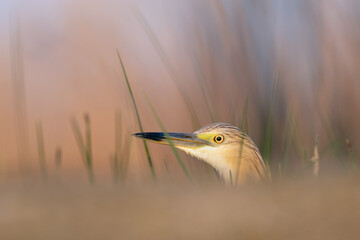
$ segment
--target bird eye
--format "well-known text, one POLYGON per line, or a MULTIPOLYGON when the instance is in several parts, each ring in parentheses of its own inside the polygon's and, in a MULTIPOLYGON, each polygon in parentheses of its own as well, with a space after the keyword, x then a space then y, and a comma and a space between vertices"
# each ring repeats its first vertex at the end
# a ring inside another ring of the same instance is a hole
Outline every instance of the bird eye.
POLYGON ((224 136, 222 135, 217 135, 214 137, 214 141, 217 143, 222 143, 224 140, 224 136))

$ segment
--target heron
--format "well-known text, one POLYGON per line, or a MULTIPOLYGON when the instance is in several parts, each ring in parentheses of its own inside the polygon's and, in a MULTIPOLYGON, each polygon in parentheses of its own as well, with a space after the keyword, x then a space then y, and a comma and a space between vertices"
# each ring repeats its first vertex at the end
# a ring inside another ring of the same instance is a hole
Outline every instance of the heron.
POLYGON ((213 167, 226 184, 242 184, 250 182, 257 182, 265 179, 269 179, 263 159, 257 147, 247 134, 243 133, 239 128, 226 123, 212 123, 192 133, 154 132, 147 132, 135 133, 134 136, 157 143, 169 145, 171 141, 174 147, 182 150, 191 155, 207 163, 213 167))

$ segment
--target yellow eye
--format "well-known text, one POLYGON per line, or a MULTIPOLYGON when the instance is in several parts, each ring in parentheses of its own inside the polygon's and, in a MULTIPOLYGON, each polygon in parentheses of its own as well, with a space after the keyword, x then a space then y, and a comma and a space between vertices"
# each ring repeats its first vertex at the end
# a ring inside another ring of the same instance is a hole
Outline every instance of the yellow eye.
POLYGON ((224 136, 222 135, 217 135, 214 137, 214 141, 217 143, 222 143, 224 140, 224 136))

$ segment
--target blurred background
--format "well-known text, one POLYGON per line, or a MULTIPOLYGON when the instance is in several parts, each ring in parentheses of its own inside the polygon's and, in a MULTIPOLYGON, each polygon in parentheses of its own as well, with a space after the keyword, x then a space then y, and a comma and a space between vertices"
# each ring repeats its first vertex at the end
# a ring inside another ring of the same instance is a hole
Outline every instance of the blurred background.
MULTIPOLYGON (((151 176, 142 142, 130 135, 139 131, 136 115, 116 51, 118 50, 124 63, 145 132, 161 130, 145 96, 147 95, 167 130, 173 132, 192 132, 209 123, 226 122, 240 127, 253 139, 271 168, 273 176, 306 172, 310 167, 317 136, 319 141, 320 171, 330 166, 339 169, 356 168, 360 141, 360 28, 360 2, 356 0, 331 0, 305 1, 301 0, 243 1, 224 0, 148 1, 135 0, 111 1, 44 1, 20 1, 0 0, 0 177, 5 178, 17 177, 24 172, 36 175, 46 172, 49 176, 57 171, 87 179, 79 143, 79 129, 84 140, 87 125, 91 133, 93 171, 97 178, 110 180, 117 174, 141 181, 149 181, 151 176)), ((185 177, 169 147, 149 143, 149 148, 158 179, 181 179, 185 177)), ((193 176, 205 180, 214 175, 207 165, 180 153, 193 176)))

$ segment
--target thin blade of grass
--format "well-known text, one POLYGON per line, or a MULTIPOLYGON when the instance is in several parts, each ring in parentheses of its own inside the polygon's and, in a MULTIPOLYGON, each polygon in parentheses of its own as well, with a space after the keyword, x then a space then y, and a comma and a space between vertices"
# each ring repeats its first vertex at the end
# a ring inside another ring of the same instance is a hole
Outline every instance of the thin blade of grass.
POLYGON ((121 112, 119 111, 118 110, 115 114, 115 152, 114 156, 110 156, 111 165, 113 174, 113 179, 114 183, 117 183, 120 177, 120 164, 121 148, 122 144, 121 137, 121 120, 122 122, 121 116, 121 112))
POLYGON ((130 151, 132 144, 132 140, 131 135, 128 131, 127 134, 124 135, 127 136, 127 137, 124 142, 122 150, 121 162, 120 163, 120 172, 121 180, 123 181, 126 179, 128 171, 129 159, 130 151))
POLYGON ((268 171, 270 174, 270 167, 269 162, 272 154, 273 136, 274 120, 275 102, 277 97, 278 83, 279 79, 278 78, 278 73, 276 73, 274 80, 270 102, 268 112, 266 127, 264 141, 263 151, 264 161, 268 171))
POLYGON ((357 162, 352 148, 352 144, 349 138, 346 138, 345 141, 347 151, 352 165, 352 168, 355 170, 357 167, 357 162))
POLYGON ((82 136, 81 131, 76 119, 71 117, 70 122, 73 132, 74 136, 78 146, 78 148, 81 154, 82 159, 86 162, 86 153, 85 155, 86 149, 85 144, 83 139, 82 136))
POLYGON ((62 156, 62 151, 60 147, 57 147, 55 153, 55 168, 57 177, 60 178, 61 172, 62 156))
MULTIPOLYGON (((114 183, 116 183, 120 181, 124 181, 126 179, 129 159, 129 155, 131 143, 131 137, 127 137, 123 142, 122 135, 122 128, 121 130, 122 123, 121 112, 117 111, 115 115, 115 154, 112 156, 110 156, 110 161, 112 169, 114 183)), ((125 136, 130 136, 130 133, 126 132, 125 136)))
POLYGON ((240 128, 244 133, 248 134, 248 122, 247 118, 248 106, 248 97, 246 97, 246 98, 243 109, 242 119, 241 128, 240 128))
POLYGON ((339 162, 344 166, 346 163, 344 161, 343 153, 341 151, 341 147, 343 144, 343 136, 340 136, 335 127, 336 123, 335 119, 332 119, 330 114, 327 111, 321 118, 322 124, 324 127, 326 131, 327 137, 328 135, 328 140, 330 143, 332 154, 335 158, 339 160, 339 162))
POLYGON ((23 48, 22 46, 21 35, 20 22, 15 5, 11 8, 9 29, 10 45, 10 66, 13 89, 14 110, 15 116, 15 129, 17 149, 17 155, 20 173, 25 174, 29 174, 29 164, 28 160, 29 148, 29 139, 28 118, 27 109, 26 92, 26 88, 24 70, 23 48))
POLYGON ((192 182, 192 179, 187 169, 178 152, 173 143, 169 137, 168 133, 165 128, 155 109, 147 95, 145 94, 147 100, 151 110, 156 119, 159 126, 164 133, 169 144, 175 156, 183 171, 190 181, 192 182))
POLYGON ((38 149, 38 153, 40 169, 42 177, 45 178, 47 177, 47 171, 45 155, 44 139, 43 134, 43 130, 41 122, 40 122, 36 124, 36 130, 38 149))
POLYGON ((82 136, 80 128, 75 118, 74 117, 70 119, 70 123, 73 131, 74 136, 78 146, 79 151, 83 160, 86 170, 87 171, 90 183, 93 183, 94 181, 94 177, 92 169, 92 167, 88 165, 88 160, 87 151, 88 151, 86 147, 85 142, 82 136))
POLYGON ((122 154, 121 149, 122 143, 122 139, 121 135, 122 131, 121 129, 122 123, 122 116, 120 111, 117 111, 115 114, 115 154, 119 156, 122 154))
MULTIPOLYGON (((126 72, 123 62, 120 55, 119 51, 117 50, 118 59, 119 59, 123 72, 125 78, 129 93, 131 97, 132 101, 136 114, 138 122, 139 127, 141 132, 143 132, 143 128, 141 122, 140 117, 137 106, 135 100, 126 72)), ((143 140, 144 148, 147 156, 148 162, 154 182, 156 179, 156 174, 154 169, 152 160, 150 154, 147 144, 145 140, 143 140)))
POLYGON ((88 168, 90 180, 92 182, 94 182, 94 180, 93 161, 92 147, 91 138, 91 134, 90 117, 88 113, 85 113, 84 115, 85 129, 86 148, 86 165, 88 168))
POLYGON ((316 178, 318 176, 319 172, 319 166, 320 168, 319 160, 319 156, 318 147, 319 137, 317 134, 315 138, 315 143, 313 156, 310 160, 313 164, 313 174, 316 178))
POLYGON ((119 162, 117 158, 117 155, 116 154, 114 155, 111 154, 110 157, 110 164, 111 170, 113 174, 113 180, 114 184, 118 183, 119 179, 119 162))
POLYGON ((281 176, 283 175, 283 171, 286 158, 285 158, 288 148, 289 143, 289 139, 292 139, 293 137, 293 127, 294 127, 292 114, 290 113, 289 113, 286 119, 285 129, 284 131, 283 138, 283 142, 281 150, 281 155, 279 163, 279 167, 278 172, 280 177, 281 176))
POLYGON ((290 142, 294 143, 295 148, 299 159, 302 159, 302 162, 303 166, 307 165, 306 163, 308 159, 308 154, 306 148, 304 144, 304 138, 301 133, 302 133, 301 128, 297 122, 295 116, 292 116, 291 122, 291 133, 292 131, 291 137, 289 141, 290 142))

